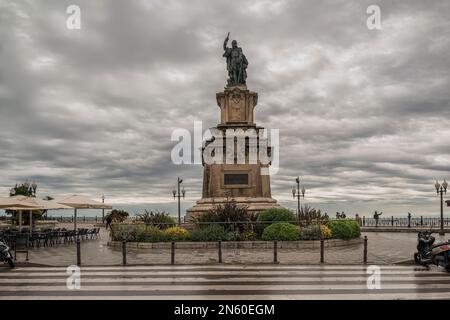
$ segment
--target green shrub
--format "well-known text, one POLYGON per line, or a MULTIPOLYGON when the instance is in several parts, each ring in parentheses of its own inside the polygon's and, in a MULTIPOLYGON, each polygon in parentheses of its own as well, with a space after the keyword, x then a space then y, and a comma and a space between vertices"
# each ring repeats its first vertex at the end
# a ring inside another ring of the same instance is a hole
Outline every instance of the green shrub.
POLYGON ((321 233, 320 226, 316 224, 314 225, 310 225, 306 227, 301 228, 300 231, 300 239, 303 240, 317 240, 321 239, 321 233))
POLYGON ((193 218, 192 221, 193 223, 197 223, 200 228, 202 228, 209 225, 208 222, 224 222, 222 224, 226 231, 235 232, 242 232, 247 231, 251 229, 251 223, 253 216, 247 212, 247 206, 239 205, 237 203, 234 199, 227 199, 224 203, 216 205, 214 208, 193 218))
POLYGON ((112 226, 111 233, 111 239, 114 241, 135 241, 137 232, 136 227, 132 225, 122 224, 115 224, 112 226))
POLYGON ((227 232, 224 240, 229 241, 239 241, 241 238, 241 236, 239 232, 237 231, 229 231, 231 232, 227 232))
POLYGON ((180 227, 172 227, 168 228, 163 231, 170 241, 180 241, 188 239, 190 235, 188 230, 185 229, 180 227))
POLYGON ((300 229, 300 240, 314 240, 327 239, 331 237, 331 230, 325 225, 314 224, 301 228, 300 229))
POLYGON ((267 209, 259 213, 256 220, 258 222, 255 229, 260 236, 264 229, 271 224, 275 222, 280 222, 295 221, 296 218, 293 212, 287 209, 283 208, 273 208, 271 209, 267 209), (268 223, 262 223, 266 221, 268 223))
POLYGON ((299 216, 300 224, 303 226, 308 226, 312 224, 323 224, 327 222, 328 220, 328 216, 325 212, 323 215, 320 209, 317 209, 313 208, 309 205, 305 205, 300 208, 299 216))
POLYGON ((191 232, 191 240, 196 241, 212 241, 225 240, 227 237, 227 233, 224 228, 223 226, 213 224, 202 228, 198 228, 191 232))
POLYGON ((262 239, 267 241, 274 240, 282 240, 286 241, 295 240, 299 240, 300 235, 298 227, 292 224, 285 222, 278 222, 273 224, 272 224, 265 228, 262 235, 262 239))
POLYGON ((152 226, 146 228, 143 234, 143 240, 140 241, 151 242, 160 242, 169 241, 170 239, 168 235, 162 230, 156 227, 152 226))
POLYGON ((170 213, 155 211, 151 211, 145 210, 144 213, 137 215, 137 219, 138 221, 142 221, 146 226, 154 226, 163 229, 171 227, 175 225, 175 219, 168 214, 170 213))
POLYGON ((241 234, 240 235, 240 240, 245 241, 253 241, 257 239, 257 234, 253 231, 248 231, 241 234))
POLYGON ((327 223, 327 225, 330 229, 332 234, 332 238, 343 239, 348 239, 355 238, 360 236, 360 227, 357 221, 355 220, 332 220, 327 223))

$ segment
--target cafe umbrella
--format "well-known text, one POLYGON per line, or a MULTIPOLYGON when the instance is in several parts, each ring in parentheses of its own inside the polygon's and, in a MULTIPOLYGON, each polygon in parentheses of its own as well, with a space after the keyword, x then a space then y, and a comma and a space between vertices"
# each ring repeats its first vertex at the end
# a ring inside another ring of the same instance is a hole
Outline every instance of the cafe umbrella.
POLYGON ((39 205, 39 204, 24 200, 25 196, 15 196, 11 197, 0 197, 0 209, 11 210, 13 210, 18 211, 19 215, 19 230, 21 229, 22 223, 22 211, 25 210, 43 210, 42 206, 39 205))
POLYGON ((19 229, 21 228, 22 216, 22 210, 28 210, 30 213, 30 235, 32 231, 32 212, 35 211, 54 210, 67 209, 71 209, 71 207, 58 203, 52 200, 44 200, 32 197, 20 195, 10 197, 10 199, 15 200, 19 203, 30 206, 29 208, 23 209, 19 206, 14 206, 6 208, 6 209, 19 211, 19 229))
POLYGON ((57 203, 68 206, 74 209, 74 230, 78 229, 77 228, 77 209, 112 209, 112 206, 104 203, 93 200, 83 196, 76 195, 72 195, 61 199, 56 200, 57 203))

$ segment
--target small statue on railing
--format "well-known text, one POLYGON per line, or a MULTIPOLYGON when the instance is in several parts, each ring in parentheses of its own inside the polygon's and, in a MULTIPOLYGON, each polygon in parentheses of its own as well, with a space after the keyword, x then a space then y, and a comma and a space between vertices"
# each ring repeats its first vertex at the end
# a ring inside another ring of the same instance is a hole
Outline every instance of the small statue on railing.
POLYGON ((373 215, 375 222, 375 226, 378 227, 379 217, 380 216, 382 215, 382 212, 379 212, 375 211, 374 213, 374 217, 373 215))
POLYGON ((336 212, 336 219, 345 219, 346 217, 346 216, 343 210, 342 213, 336 212))

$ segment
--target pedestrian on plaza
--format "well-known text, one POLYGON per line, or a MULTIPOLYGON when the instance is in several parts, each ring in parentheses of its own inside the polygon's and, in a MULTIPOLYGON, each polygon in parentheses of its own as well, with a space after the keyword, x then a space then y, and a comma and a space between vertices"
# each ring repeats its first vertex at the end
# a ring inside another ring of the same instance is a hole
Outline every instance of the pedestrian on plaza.
POLYGON ((109 214, 106 219, 106 230, 108 230, 108 226, 111 230, 112 226, 112 220, 113 220, 111 216, 109 214))

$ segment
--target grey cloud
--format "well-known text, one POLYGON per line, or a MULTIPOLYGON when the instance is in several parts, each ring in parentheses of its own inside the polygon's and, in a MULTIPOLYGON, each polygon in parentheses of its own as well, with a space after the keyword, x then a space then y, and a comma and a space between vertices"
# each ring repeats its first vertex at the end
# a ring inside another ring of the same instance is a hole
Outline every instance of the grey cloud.
POLYGON ((448 2, 398 1, 378 1, 382 14, 383 31, 369 31, 366 27, 366 9, 373 1, 242 1, 237 5, 230 5, 228 1, 77 1, 82 11, 82 30, 70 31, 65 28, 66 8, 72 1, 40 1, 5 2, 0 11, 0 191, 4 193, 16 182, 26 178, 37 180, 44 194, 84 193, 95 195, 104 193, 115 202, 128 199, 174 210, 170 191, 178 175, 184 178, 189 196, 184 206, 192 204, 201 194, 201 165, 172 165, 169 152, 175 143, 169 140, 175 128, 193 129, 193 121, 203 121, 203 129, 214 126, 220 118, 214 95, 225 85, 226 74, 221 45, 227 31, 242 46, 249 61, 248 89, 259 92, 259 103, 255 114, 258 125, 280 129, 280 170, 272 179, 273 196, 285 205, 293 207, 290 191, 294 177, 300 174, 307 189, 307 202, 330 212, 341 210, 357 212, 379 209, 401 214, 410 206, 427 213, 436 213, 432 182, 449 174, 450 145, 445 139, 450 133, 446 124, 450 118, 449 93, 450 75, 448 2))

